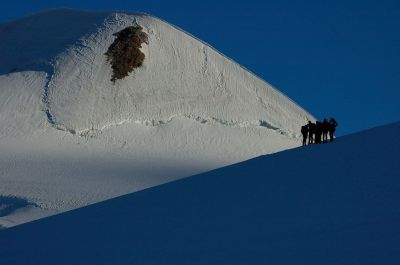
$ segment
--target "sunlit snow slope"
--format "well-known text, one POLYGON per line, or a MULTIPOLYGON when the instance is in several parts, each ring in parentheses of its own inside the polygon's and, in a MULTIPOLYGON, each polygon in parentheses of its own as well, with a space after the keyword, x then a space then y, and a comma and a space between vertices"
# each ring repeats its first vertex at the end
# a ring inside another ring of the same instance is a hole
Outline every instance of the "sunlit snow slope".
POLYGON ((0 232, 0 263, 5 264, 171 264, 339 264, 377 264, 396 265, 400 263, 400 163, 400 122, 338 139, 333 143, 296 149, 254 159, 79 209, 5 230, 0 232))
POLYGON ((68 10, 52 10, 0 26, 0 203, 7 211, 0 211, 0 226, 10 226, 62 211, 78 207, 246 159, 262 154, 271 153, 299 146, 299 127, 313 117, 267 83, 198 39, 167 23, 149 15, 122 13, 91 13, 68 10), (111 82, 112 68, 104 54, 116 38, 113 34, 129 26, 141 26, 148 37, 148 43, 143 45, 141 51, 146 55, 143 64, 123 79, 111 82))

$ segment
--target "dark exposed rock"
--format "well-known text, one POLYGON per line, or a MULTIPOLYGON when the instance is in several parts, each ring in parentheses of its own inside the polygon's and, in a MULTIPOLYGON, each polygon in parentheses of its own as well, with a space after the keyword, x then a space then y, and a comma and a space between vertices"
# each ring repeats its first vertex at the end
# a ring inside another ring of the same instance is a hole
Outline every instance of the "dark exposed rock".
POLYGON ((145 58, 145 54, 139 50, 142 46, 142 43, 148 43, 148 37, 146 33, 142 31, 142 27, 138 26, 130 26, 112 35, 116 36, 116 38, 110 46, 105 54, 107 56, 107 60, 110 62, 113 70, 111 81, 115 82, 117 79, 121 79, 125 77, 136 68, 140 67, 142 65, 145 58))

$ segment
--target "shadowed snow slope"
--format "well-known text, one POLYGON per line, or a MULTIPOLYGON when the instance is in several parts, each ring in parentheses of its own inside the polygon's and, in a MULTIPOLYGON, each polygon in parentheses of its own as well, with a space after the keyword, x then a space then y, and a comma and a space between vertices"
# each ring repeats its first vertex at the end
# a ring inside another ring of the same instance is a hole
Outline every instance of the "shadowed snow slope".
POLYGON ((206 264, 387 264, 400 264, 400 163, 400 122, 338 139, 334 143, 295 149, 268 156, 264 156, 195 176, 138 192, 72 211, 12 228, 0 232, 0 264, 206 264))
POLYGON ((312 116, 270 85, 200 40, 157 18, 148 15, 118 12, 94 13, 61 9, 41 13, 0 26, 0 206, 3 198, 16 198, 27 202, 26 207, 11 207, 6 216, 0 216, 0 226, 8 227, 45 216, 80 207, 180 178, 231 164, 264 154, 268 154, 299 146, 299 128, 312 116), (111 82, 112 68, 105 54, 115 38, 114 34, 130 26, 140 26, 147 37, 140 50, 144 55, 143 64, 121 79, 111 82))

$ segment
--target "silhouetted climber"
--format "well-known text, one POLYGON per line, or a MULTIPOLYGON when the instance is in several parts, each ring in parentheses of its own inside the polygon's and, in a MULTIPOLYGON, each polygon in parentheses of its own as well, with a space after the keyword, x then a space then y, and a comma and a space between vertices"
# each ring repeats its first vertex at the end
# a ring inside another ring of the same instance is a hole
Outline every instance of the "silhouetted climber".
POLYGON ((303 136, 303 146, 307 145, 306 144, 308 133, 308 127, 309 126, 305 125, 301 127, 301 132, 303 136))
POLYGON ((329 124, 326 118, 323 121, 321 126, 322 130, 322 139, 324 143, 326 143, 328 139, 328 134, 330 125, 329 124))
POLYGON ((316 122, 315 131, 315 143, 317 144, 321 143, 322 129, 322 125, 320 121, 318 121, 316 122))
POLYGON ((308 128, 309 142, 307 143, 312 144, 314 143, 315 125, 315 124, 310 121, 308 123, 308 128))
POLYGON ((334 134, 336 130, 336 128, 338 125, 338 124, 334 118, 331 118, 329 121, 329 131, 330 141, 332 142, 334 138, 334 134))

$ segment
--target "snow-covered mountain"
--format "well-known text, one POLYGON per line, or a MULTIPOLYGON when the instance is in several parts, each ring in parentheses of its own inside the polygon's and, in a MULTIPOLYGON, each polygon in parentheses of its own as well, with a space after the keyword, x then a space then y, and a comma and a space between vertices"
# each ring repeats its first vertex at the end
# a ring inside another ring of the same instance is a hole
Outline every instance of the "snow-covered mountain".
POLYGON ((78 207, 247 159, 263 154, 272 153, 299 145, 299 127, 314 118, 284 95, 267 83, 200 40, 157 18, 145 14, 117 13, 90 13, 63 9, 44 12, 0 26, 0 202, 7 211, 0 211, 0 226, 10 226, 78 207), (143 63, 123 78, 112 81, 114 66, 106 54, 117 38, 118 33, 130 27, 140 28, 146 39, 135 52, 144 56, 143 63))
POLYGON ((166 184, 23 225, 0 231, 0 263, 9 265, 18 264, 180 264, 345 264, 377 264, 396 265, 400 263, 400 163, 400 122, 349 136, 338 138, 334 143, 309 146, 260 157, 223 168, 166 184))

